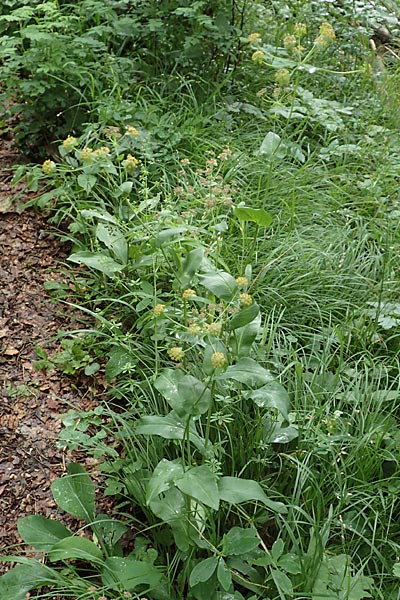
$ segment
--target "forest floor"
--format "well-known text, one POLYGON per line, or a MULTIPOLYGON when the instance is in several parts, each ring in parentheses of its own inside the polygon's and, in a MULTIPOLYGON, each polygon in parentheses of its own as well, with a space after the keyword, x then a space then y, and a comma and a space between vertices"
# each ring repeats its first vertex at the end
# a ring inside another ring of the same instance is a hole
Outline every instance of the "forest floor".
MULTIPOLYGON (((55 371, 48 373, 35 369, 35 346, 45 347, 50 354, 59 346, 56 335, 59 329, 80 327, 77 314, 67 307, 62 309, 48 297, 42 284, 47 280, 60 278, 59 265, 66 256, 66 249, 50 231, 50 227, 42 216, 29 210, 21 211, 22 203, 28 199, 11 186, 12 168, 20 159, 10 139, 2 137, 0 141, 0 524, 0 548, 2 553, 10 553, 10 547, 21 542, 17 528, 17 518, 33 514, 60 518, 60 512, 52 498, 50 487, 52 481, 61 476, 71 456, 57 447, 56 442, 61 423, 59 415, 73 405, 87 410, 95 405, 95 391, 88 386, 83 389, 78 382, 55 371)), ((2 562, 3 571, 8 566, 2 562)))

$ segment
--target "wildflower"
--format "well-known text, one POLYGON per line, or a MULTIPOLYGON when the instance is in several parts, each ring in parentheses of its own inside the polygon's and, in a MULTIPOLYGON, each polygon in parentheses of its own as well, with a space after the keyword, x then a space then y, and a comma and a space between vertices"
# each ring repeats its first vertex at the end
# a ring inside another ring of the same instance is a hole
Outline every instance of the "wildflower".
POLYGON ((191 163, 189 162, 191 161, 187 158, 184 158, 180 160, 180 163, 183 165, 191 163))
POLYGON ((56 165, 54 161, 50 160, 45 160, 42 165, 42 170, 45 175, 50 175, 54 173, 56 169, 56 165))
POLYGON ((248 280, 246 277, 240 276, 235 279, 235 280, 238 286, 242 287, 246 287, 248 284, 248 280))
POLYGON ((182 297, 184 301, 191 299, 196 293, 194 289, 188 288, 182 292, 182 297))
POLYGON ((307 25, 303 23, 296 23, 294 26, 294 33, 298 36, 300 37, 306 34, 307 32, 307 25))
POLYGON ((262 64, 263 62, 264 56, 264 52, 261 50, 256 50, 252 55, 252 61, 258 64, 262 64))
POLYGON ((292 49, 296 46, 297 42, 297 40, 295 36, 290 34, 288 34, 283 37, 283 44, 286 49, 292 49))
POLYGON ((130 154, 128 154, 125 160, 122 161, 122 166, 125 167, 128 172, 135 170, 138 167, 139 163, 138 159, 136 158, 130 154))
POLYGON ((222 330, 222 324, 219 322, 214 322, 210 324, 209 324, 207 330, 208 328, 208 332, 211 336, 216 337, 220 335, 222 330))
POLYGON ((298 54, 301 55, 305 50, 305 48, 301 45, 300 44, 293 47, 293 50, 292 50, 294 54, 298 54))
POLYGON ((94 149, 93 155, 97 157, 100 157, 105 156, 110 154, 110 150, 108 147, 104 146, 103 146, 99 148, 95 150, 94 149))
POLYGON ((248 36, 247 41, 250 43, 252 43, 260 39, 261 37, 260 33, 254 32, 248 36))
POLYGON ((291 74, 290 73, 288 69, 284 68, 281 68, 276 71, 274 79, 279 86, 285 86, 289 84, 291 74))
POLYGON ((86 147, 81 150, 80 155, 81 160, 86 162, 87 161, 91 160, 91 159, 93 155, 93 151, 90 147, 86 147))
POLYGON ((232 150, 228 147, 225 147, 218 156, 219 159, 223 160, 227 160, 230 155, 232 154, 232 150))
POLYGON ((180 347, 173 347, 168 350, 168 354, 170 358, 174 361, 179 362, 184 358, 184 352, 182 348, 180 347))
POLYGON ((157 304, 154 308, 154 316, 157 317, 161 315, 164 312, 165 308, 165 304, 157 304))
POLYGON ((62 146, 67 152, 71 151, 77 143, 77 139, 76 138, 72 136, 69 136, 63 141, 62 146))
POLYGON ((331 24, 327 22, 323 22, 320 26, 319 31, 319 35, 314 39, 314 44, 321 47, 325 47, 336 38, 336 34, 331 24))
POLYGON ((244 307, 248 307, 252 305, 253 301, 252 297, 250 294, 246 293, 241 293, 240 296, 240 304, 244 307))
POLYGON ((226 358, 223 352, 214 352, 211 356, 210 360, 211 364, 214 368, 220 368, 224 367, 227 362, 226 358))
POLYGON ((188 333, 191 335, 196 335, 198 334, 200 330, 200 326, 196 323, 193 323, 189 325, 188 329, 188 333))
POLYGON ((130 125, 127 125, 126 128, 127 131, 131 136, 136 137, 140 135, 139 131, 134 127, 130 125))

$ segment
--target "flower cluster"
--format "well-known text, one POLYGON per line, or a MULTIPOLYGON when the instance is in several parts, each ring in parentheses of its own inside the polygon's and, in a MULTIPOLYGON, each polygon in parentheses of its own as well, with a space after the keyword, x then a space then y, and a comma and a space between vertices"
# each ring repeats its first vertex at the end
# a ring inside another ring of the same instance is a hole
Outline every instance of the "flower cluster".
POLYGON ((127 125, 126 128, 127 133, 134 137, 136 137, 140 135, 139 131, 134 127, 130 125, 127 125))
POLYGON ((56 170, 56 165, 54 161, 47 159, 49 160, 45 160, 42 165, 42 170, 44 174, 49 176, 49 175, 53 174, 56 170))
POLYGON ((155 317, 157 317, 161 315, 164 311, 165 309, 165 304, 160 304, 162 303, 158 304, 154 307, 154 311, 153 312, 155 317))
POLYGON ((182 299, 186 301, 187 300, 191 299, 192 297, 196 295, 196 293, 194 289, 188 288, 182 292, 182 299))
POLYGON ((172 361, 179 362, 184 358, 184 352, 182 348, 183 347, 173 347, 168 350, 168 354, 172 361))
POLYGON ((72 150, 73 150, 77 143, 77 139, 76 138, 72 136, 68 136, 63 142, 62 145, 63 149, 68 152, 72 150))
POLYGON ((256 50, 252 55, 252 61, 256 63, 257 64, 262 64, 264 60, 264 52, 261 50, 256 50))
POLYGON ((139 160, 130 154, 128 154, 125 160, 122 161, 122 166, 129 172, 134 171, 139 165, 139 160))
POLYGON ((327 22, 323 22, 320 26, 319 31, 319 35, 314 39, 314 44, 320 47, 326 47, 330 43, 335 40, 336 36, 335 32, 331 24, 327 22))
POLYGON ((274 77, 275 81, 279 86, 283 87, 288 85, 289 84, 291 75, 289 70, 285 68, 281 68, 276 71, 276 72, 274 77))
POLYGON ((260 40, 261 36, 259 33, 255 32, 253 32, 248 36, 247 40, 249 43, 253 43, 259 40, 260 40))
POLYGON ((214 368, 220 368, 224 367, 227 363, 227 361, 224 353, 222 352, 214 352, 211 356, 210 360, 211 364, 214 368))

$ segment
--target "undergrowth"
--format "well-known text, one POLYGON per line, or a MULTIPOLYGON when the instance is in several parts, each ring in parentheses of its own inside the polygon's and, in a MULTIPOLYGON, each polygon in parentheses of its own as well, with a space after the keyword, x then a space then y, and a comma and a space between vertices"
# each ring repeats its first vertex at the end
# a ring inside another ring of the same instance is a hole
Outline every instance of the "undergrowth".
POLYGON ((2 17, 1 78, 14 74, 2 90, 18 114, 17 137, 30 153, 32 135, 51 144, 43 164, 18 167, 14 178, 38 193, 29 205, 45 211, 72 249, 65 270, 71 283, 46 282, 50 295, 87 313, 92 325, 84 330, 60 332, 61 351, 50 357, 39 347, 36 368, 105 378, 108 394, 87 413, 71 407, 61 418, 60 448, 81 449, 97 461, 103 474, 103 493, 113 497, 119 519, 96 513, 94 483, 82 467, 72 462, 66 475, 51 485, 58 506, 82 520, 82 529, 74 533, 55 521, 34 514, 19 519, 19 534, 38 554, 1 557, 20 564, 0 578, 2 599, 58 597, 91 600, 131 598, 218 600, 295 599, 328 600, 399 599, 399 345, 398 256, 399 236, 398 55, 386 67, 367 46, 374 29, 385 23, 397 36, 395 7, 377 3, 279 2, 197 3, 158 3, 86 2, 9 3, 2 17), (58 48, 54 62, 43 60, 42 45, 58 48), (38 102, 43 93, 51 106, 38 102), (129 531, 134 542, 123 541, 129 531))

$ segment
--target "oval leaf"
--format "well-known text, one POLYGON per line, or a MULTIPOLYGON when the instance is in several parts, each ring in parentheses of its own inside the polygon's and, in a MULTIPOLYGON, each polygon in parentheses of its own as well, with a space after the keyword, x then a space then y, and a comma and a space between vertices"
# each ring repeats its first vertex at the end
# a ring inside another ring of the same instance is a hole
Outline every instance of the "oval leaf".
POLYGON ((207 465, 203 465, 201 466, 192 468, 185 472, 183 476, 176 481, 176 485, 181 492, 192 497, 202 503, 216 510, 219 508, 219 492, 215 477, 215 476, 207 465))
POLYGON ((190 574, 189 583, 192 588, 199 583, 207 581, 211 578, 215 571, 218 565, 219 559, 216 557, 211 557, 202 561, 195 566, 190 574))
POLYGON ((48 554, 50 561, 56 561, 70 559, 80 559, 92 563, 97 563, 103 560, 103 554, 99 547, 93 542, 85 538, 74 536, 72 537, 65 538, 56 544, 55 544, 48 554))
POLYGON ((234 211, 236 216, 242 221, 247 222, 253 222, 262 227, 266 227, 270 226, 273 220, 270 214, 263 209, 256 209, 249 207, 244 206, 236 207, 234 211))
POLYGON ((229 301, 231 300, 237 291, 238 287, 236 281, 229 273, 221 271, 203 274, 199 277, 200 283, 208 290, 214 294, 217 298, 229 301))
POLYGON ((83 264, 87 266, 95 269, 107 275, 111 275, 116 272, 123 270, 124 266, 118 263, 108 256, 107 255, 91 253, 90 251, 83 251, 71 254, 68 260, 75 263, 79 264, 83 264))
POLYGON ((94 520, 95 508, 95 489, 92 481, 84 469, 79 465, 75 463, 71 463, 68 467, 68 475, 54 481, 51 486, 54 499, 59 507, 65 511, 87 522, 94 520))
POLYGON ((282 514, 286 514, 287 510, 283 503, 272 501, 268 498, 261 487, 256 481, 234 477, 221 477, 218 482, 218 486, 220 495, 220 499, 226 501, 231 504, 237 504, 250 501, 260 501, 271 510, 282 514))
POLYGON ((124 558, 120 557, 110 557, 105 560, 102 576, 103 584, 107 587, 118 591, 121 590, 130 591, 141 585, 145 585, 147 589, 152 589, 157 587, 163 574, 155 566, 148 562, 139 561, 129 557, 124 558))
POLYGON ((72 535, 72 532, 59 522, 39 515, 32 515, 18 520, 17 528, 20 535, 24 541, 35 548, 45 552, 50 550, 58 541, 72 535))

